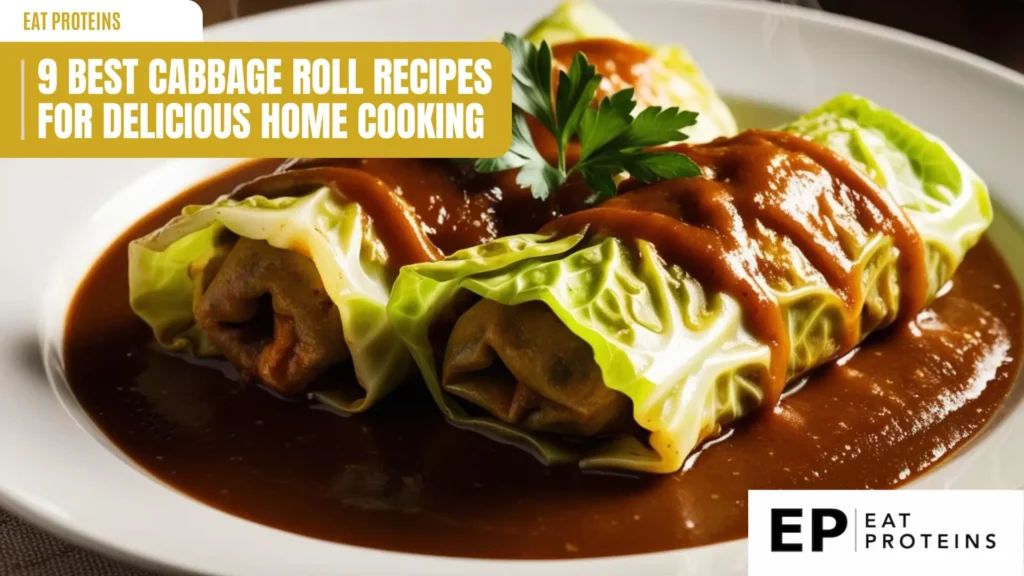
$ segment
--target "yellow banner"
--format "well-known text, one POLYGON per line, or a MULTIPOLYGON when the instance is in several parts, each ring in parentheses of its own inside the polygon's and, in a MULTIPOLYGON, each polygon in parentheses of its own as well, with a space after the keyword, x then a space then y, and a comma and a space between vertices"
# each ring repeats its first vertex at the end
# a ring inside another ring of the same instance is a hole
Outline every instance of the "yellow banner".
POLYGON ((206 43, 0 43, 0 156, 7 157, 496 157, 508 150, 511 140, 511 65, 509 52, 497 42, 421 43, 206 43))

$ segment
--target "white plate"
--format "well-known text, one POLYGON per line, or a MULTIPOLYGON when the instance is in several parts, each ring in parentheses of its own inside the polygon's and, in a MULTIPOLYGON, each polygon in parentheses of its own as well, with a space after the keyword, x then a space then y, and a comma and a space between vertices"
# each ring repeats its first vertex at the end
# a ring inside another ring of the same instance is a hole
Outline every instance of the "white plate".
MULTIPOLYGON (((96 255, 127 225, 162 201, 230 161, 76 160, 0 161, 4 187, 0 197, 0 278, 5 279, 0 313, 0 504, 65 537, 138 562, 205 573, 257 575, 286 574, 501 574, 744 573, 747 562, 743 541, 678 552, 570 562, 493 562, 417 556, 339 545, 287 533, 229 516, 164 487, 111 450, 60 383, 59 345, 69 298, 96 255), (39 359, 40 317, 46 370, 39 359)), ((734 108, 741 123, 767 126, 845 91, 857 92, 901 113, 947 140, 990 184, 1003 209, 1013 220, 1024 221, 1024 196, 1020 192, 1020 135, 1024 133, 1024 77, 974 56, 906 34, 844 18, 767 3, 715 0, 706 2, 600 2, 628 30, 649 43, 685 43, 734 108)), ((209 29, 209 40, 470 40, 522 29, 553 6, 551 1, 395 0, 325 4, 266 14, 209 29)), ((1024 443, 1024 408, 1017 408, 1023 387, 1017 386, 1011 403, 985 435, 952 461, 915 483, 915 487, 983 488, 1024 486, 1024 464, 1018 448, 1024 443)), ((1020 268, 1024 257, 1008 228, 995 235, 1004 255, 1020 268)))

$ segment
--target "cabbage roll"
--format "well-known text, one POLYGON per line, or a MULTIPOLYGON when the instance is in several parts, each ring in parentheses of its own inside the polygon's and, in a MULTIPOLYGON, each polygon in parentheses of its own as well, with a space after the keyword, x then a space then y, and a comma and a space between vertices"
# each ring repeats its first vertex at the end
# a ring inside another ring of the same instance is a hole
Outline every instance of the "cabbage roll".
MULTIPOLYGON (((164 227, 130 244, 130 297, 134 311, 151 326, 161 346, 202 356, 225 356, 246 380, 258 381, 284 396, 312 391, 318 399, 344 412, 361 412, 387 394, 412 370, 412 359, 387 320, 385 306, 399 267, 436 260, 448 254, 508 235, 533 232, 553 218, 582 209, 593 194, 581 180, 572 181, 543 201, 517 185, 515 171, 480 175, 468 165, 443 160, 297 158, 287 161, 273 174, 257 179, 208 206, 191 206, 164 227), (354 366, 355 382, 321 382, 329 370, 348 361, 354 366)), ((705 135, 725 134, 734 128, 730 115, 688 56, 679 49, 650 49, 632 41, 610 19, 589 5, 564 5, 534 27, 529 40, 555 42, 555 66, 567 65, 579 51, 589 56, 606 76, 606 92, 635 85, 640 107, 658 104, 713 107, 717 123, 703 128, 705 135)))
POLYGON ((844 94, 776 131, 750 131, 704 144, 677 147, 702 167, 702 176, 642 186, 627 180, 616 197, 599 206, 559 218, 535 234, 506 237, 433 262, 403 268, 394 287, 387 314, 412 353, 436 403, 452 423, 531 450, 546 464, 578 460, 581 466, 663 473, 678 471, 697 446, 740 417, 775 406, 785 388, 809 370, 847 353, 869 334, 900 320, 912 320, 938 293, 991 222, 992 209, 985 184, 945 143, 863 98, 844 94))
POLYGON ((535 43, 546 41, 553 47, 553 55, 559 66, 567 68, 576 52, 584 52, 603 77, 596 99, 600 99, 626 88, 634 87, 638 110, 650 106, 673 107, 699 112, 697 124, 687 129, 688 142, 706 142, 720 136, 734 135, 738 129, 731 113, 699 66, 685 48, 672 45, 650 46, 633 38, 613 20, 593 5, 582 2, 568 2, 559 6, 551 15, 534 25, 524 38, 535 43))
POLYGON ((153 329, 158 343, 170 350, 186 351, 198 356, 225 355, 246 378, 260 381, 281 394, 297 394, 333 365, 351 359, 359 389, 346 382, 332 391, 318 391, 318 396, 341 410, 358 412, 376 401, 409 372, 408 354, 389 326, 384 309, 393 277, 383 245, 362 206, 325 186, 303 196, 224 198, 206 206, 190 206, 163 227, 129 244, 129 283, 132 309, 153 329))

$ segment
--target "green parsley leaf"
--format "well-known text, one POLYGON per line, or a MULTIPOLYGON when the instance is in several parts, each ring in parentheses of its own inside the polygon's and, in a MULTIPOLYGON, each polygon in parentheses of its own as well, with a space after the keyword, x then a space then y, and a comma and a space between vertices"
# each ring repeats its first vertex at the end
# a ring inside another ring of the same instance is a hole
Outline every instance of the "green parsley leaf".
POLYGON ((564 170, 564 149, 577 129, 581 118, 594 98, 601 78, 596 72, 596 67, 590 64, 582 53, 577 53, 570 67, 568 74, 563 71, 559 73, 559 81, 557 89, 555 113, 557 121, 557 130, 555 134, 558 139, 560 152, 559 161, 559 167, 564 170))
POLYGON ((631 114, 635 106, 632 88, 618 92, 602 101, 597 108, 588 110, 580 126, 581 157, 574 169, 580 171, 589 185, 594 189, 598 201, 614 196, 615 188, 607 183, 624 170, 641 182, 650 183, 660 180, 700 175, 700 168, 682 153, 648 150, 652 147, 687 139, 682 129, 696 123, 697 113, 671 108, 650 107, 644 110, 634 119, 631 114))
POLYGON ((684 155, 672 152, 645 152, 624 158, 623 165, 631 176, 644 183, 651 183, 661 180, 698 176, 702 171, 691 159, 684 155))
POLYGON ((512 104, 534 117, 552 133, 556 133, 555 117, 552 108, 551 78, 552 70, 552 57, 550 48, 545 41, 539 47, 511 33, 505 33, 502 43, 510 50, 512 58, 513 90, 512 104))
POLYGON ((529 187, 533 197, 542 200, 547 199, 553 191, 557 190, 567 180, 567 174, 548 163, 546 159, 539 157, 530 160, 521 168, 516 178, 517 184, 522 187, 529 187))
POLYGON ((631 88, 616 93, 602 100, 596 108, 588 108, 585 112, 579 126, 579 136, 581 148, 580 155, 581 161, 585 160, 601 148, 622 135, 628 130, 633 119, 631 114, 636 105, 633 100, 634 92, 631 88))
POLYGON ((621 171, 620 167, 616 165, 602 164, 595 164, 581 170, 583 177, 589 188, 594 191, 593 195, 587 199, 587 203, 592 203, 600 199, 607 199, 615 196, 617 189, 616 177, 621 171))
POLYGON ((475 168, 478 172, 487 173, 519 168, 526 164, 529 160, 540 156, 531 137, 525 115, 521 111, 513 109, 512 124, 512 140, 509 150, 502 156, 495 158, 482 158, 475 161, 475 168))
POLYGON ((641 112, 633 121, 624 141, 619 144, 621 148, 651 147, 664 144, 668 142, 678 142, 686 140, 688 136, 682 132, 682 129, 696 124, 698 113, 691 111, 686 111, 674 108, 649 107, 641 112))
POLYGON ((566 173, 551 165, 537 150, 531 136, 525 114, 521 110, 513 109, 513 134, 510 149, 503 155, 497 158, 482 158, 475 161, 475 168, 478 172, 487 173, 519 168, 520 171, 515 181, 522 187, 529 187, 533 196, 543 200, 564 183, 567 177, 566 173))
POLYGON ((497 158, 476 160, 475 167, 479 172, 492 172, 519 168, 517 184, 530 188, 534 198, 545 199, 568 179, 573 172, 578 172, 595 193, 591 201, 615 196, 618 177, 625 171, 645 184, 665 179, 695 176, 701 173, 699 167, 682 153, 651 148, 687 139, 683 129, 696 123, 697 113, 674 108, 651 107, 633 116, 636 106, 633 89, 623 90, 601 100, 596 108, 591 106, 602 78, 582 53, 576 55, 567 71, 559 71, 557 90, 552 95, 552 51, 546 41, 537 46, 507 32, 502 40, 512 56, 513 84, 513 138, 509 151, 497 158), (557 145, 557 159, 553 164, 541 155, 532 139, 526 119, 527 115, 532 116, 553 135, 557 145), (566 149, 574 137, 579 139, 581 156, 573 167, 567 168, 566 149))

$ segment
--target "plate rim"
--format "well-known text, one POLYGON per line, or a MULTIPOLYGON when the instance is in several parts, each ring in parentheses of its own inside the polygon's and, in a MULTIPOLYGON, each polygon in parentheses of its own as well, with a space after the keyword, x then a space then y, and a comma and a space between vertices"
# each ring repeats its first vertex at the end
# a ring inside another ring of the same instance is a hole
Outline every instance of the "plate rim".
MULTIPOLYGON (((909 48, 939 55, 987 73, 1024 92, 1024 75, 1000 64, 958 48, 905 31, 855 18, 797 6, 745 0, 645 0, 649 4, 688 4, 724 10, 739 10, 758 14, 775 15, 842 28, 872 37, 895 41, 909 48)), ((51 514, 47 514, 45 508, 24 494, 13 493, 0 483, 0 504, 14 515, 65 540, 114 558, 151 570, 188 571, 192 573, 218 573, 199 569, 186 558, 179 559, 177 564, 166 563, 142 551, 131 549, 121 543, 104 540, 51 514)), ((696 548, 634 555, 564 560, 498 560, 445 557, 370 549, 390 555, 400 555, 423 559, 454 561, 467 564, 516 566, 526 568, 532 565, 572 562, 574 566, 648 557, 671 555, 745 545, 746 538, 696 548)), ((214 35, 206 41, 218 41, 216 37, 227 31, 252 27, 255 21, 272 20, 285 13, 345 11, 347 5, 389 4, 404 5, 427 2, 425 0, 331 0, 321 3, 288 7, 213 25, 204 29, 204 35, 214 35)), ((170 163, 164 161, 107 197, 108 202, 115 200, 155 171, 166 167, 170 163)), ((44 358, 49 352, 44 331, 40 326, 39 343, 44 358)), ((52 386, 55 381, 46 362, 47 378, 52 386)), ((604 3, 625 4, 626 0, 604 3)))

